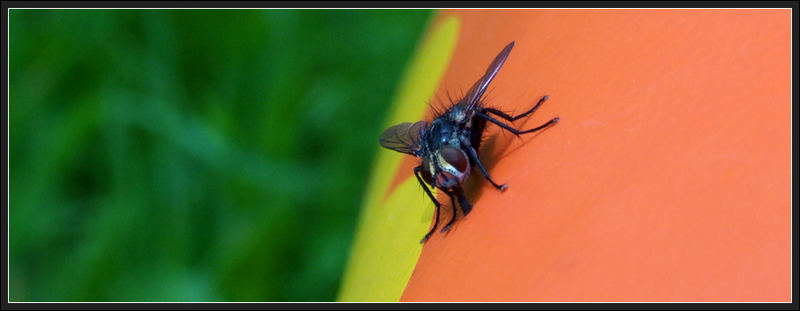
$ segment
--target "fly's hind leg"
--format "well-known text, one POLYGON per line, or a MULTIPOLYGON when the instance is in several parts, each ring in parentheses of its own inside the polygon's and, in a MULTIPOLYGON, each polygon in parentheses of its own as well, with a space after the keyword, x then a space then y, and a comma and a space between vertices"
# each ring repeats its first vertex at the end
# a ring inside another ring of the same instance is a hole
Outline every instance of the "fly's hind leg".
POLYGON ((535 132, 553 124, 557 123, 560 119, 558 116, 545 123, 535 128, 528 130, 521 131, 511 127, 503 123, 498 120, 493 118, 482 112, 478 112, 477 115, 480 117, 485 119, 518 136, 522 134, 530 133, 535 132))
POLYGON ((557 117, 552 119, 546 123, 532 129, 521 131, 511 127, 488 115, 490 113, 496 115, 505 120, 512 122, 531 114, 541 106, 541 104, 549 98, 548 96, 543 96, 533 108, 517 116, 511 116, 503 112, 493 108, 485 108, 480 112, 477 113, 478 116, 485 119, 518 136, 522 134, 531 133, 535 132, 558 122, 561 118, 557 117))
POLYGON ((511 116, 503 112, 493 108, 484 108, 484 112, 492 113, 508 121, 512 122, 524 117, 532 113, 539 108, 540 105, 550 97, 546 95, 542 97, 532 109, 514 117, 511 116))

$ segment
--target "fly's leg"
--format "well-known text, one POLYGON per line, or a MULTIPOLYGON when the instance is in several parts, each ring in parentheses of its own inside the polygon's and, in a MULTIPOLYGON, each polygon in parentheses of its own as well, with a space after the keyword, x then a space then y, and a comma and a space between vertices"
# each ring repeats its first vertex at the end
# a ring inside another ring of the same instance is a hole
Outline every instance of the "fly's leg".
POLYGON ((560 120, 560 117, 555 117, 549 121, 535 128, 529 130, 521 131, 520 134, 532 133, 542 129, 556 123, 560 120))
POLYGON ((436 207, 440 207, 440 204, 433 195, 428 187, 428 186, 419 175, 421 171, 421 166, 418 166, 414 168, 414 172, 415 176, 420 184, 423 188, 431 200, 432 200, 436 207))
POLYGON ((430 236, 436 229, 438 226, 439 222, 440 204, 433 195, 427 186, 419 175, 422 166, 418 166, 414 168, 414 173, 418 181, 421 185, 427 194, 433 202, 435 206, 435 221, 434 225, 430 230, 423 238, 420 243, 425 243, 430 236))
POLYGON ((484 176, 493 186, 501 191, 505 190, 508 186, 505 184, 499 185, 492 180, 489 175, 479 158, 477 153, 468 141, 462 139, 462 142, 469 155, 475 162, 481 172, 484 176))
POLYGON ((494 114, 508 121, 512 122, 524 117, 532 113, 537 110, 540 105, 550 97, 546 96, 543 96, 532 109, 517 116, 513 117, 496 109, 490 108, 484 108, 484 111, 490 113, 494 114))
POLYGON ((503 112, 493 108, 485 108, 480 112, 477 113, 477 115, 499 126, 504 129, 509 131, 518 136, 522 134, 535 132, 555 123, 559 122, 559 117, 554 118, 549 121, 548 122, 533 129, 522 131, 513 128, 488 115, 490 113, 499 116, 499 117, 512 122, 529 115, 539 108, 543 102, 550 98, 547 96, 543 96, 533 108, 519 115, 513 117, 503 112))
POLYGON ((465 216, 471 211, 472 207, 472 206, 467 200, 463 193, 459 193, 458 196, 459 203, 461 207, 464 216, 465 216))
POLYGON ((448 193, 451 199, 451 203, 453 207, 453 215, 450 221, 441 231, 442 234, 449 230, 456 218, 457 212, 454 197, 457 197, 463 214, 465 216, 471 211, 472 205, 468 202, 461 189, 457 189, 457 191, 452 193, 448 193))
POLYGON ((440 207, 437 205, 435 209, 435 221, 434 225, 429 231, 422 239, 419 243, 424 244, 435 230, 438 226, 439 222, 439 219, 440 207))
POLYGON ((447 232, 454 222, 455 222, 457 214, 457 210, 454 195, 450 191, 446 191, 447 195, 449 196, 451 201, 453 214, 451 219, 445 226, 441 231, 441 233, 443 233, 447 232))
POLYGON ((478 116, 485 119, 518 136, 522 134, 530 133, 535 132, 558 122, 560 118, 558 117, 552 119, 546 123, 539 126, 535 128, 529 130, 521 131, 513 128, 493 118, 482 112, 478 112, 477 115, 478 116))

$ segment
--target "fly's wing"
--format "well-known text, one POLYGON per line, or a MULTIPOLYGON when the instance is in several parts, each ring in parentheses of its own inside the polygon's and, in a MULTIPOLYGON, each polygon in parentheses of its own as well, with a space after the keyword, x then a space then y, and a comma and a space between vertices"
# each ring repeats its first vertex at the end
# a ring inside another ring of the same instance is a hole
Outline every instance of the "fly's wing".
POLYGON ((474 109, 479 102, 486 89, 504 63, 511 51, 514 45, 514 41, 512 41, 500 52, 489 66, 484 74, 469 90, 462 101, 463 105, 467 110, 474 109))
POLYGON ((400 152, 418 156, 421 148, 420 140, 428 124, 424 121, 420 121, 412 124, 412 123, 407 122, 395 125, 385 130, 380 137, 380 143, 383 147, 400 152))

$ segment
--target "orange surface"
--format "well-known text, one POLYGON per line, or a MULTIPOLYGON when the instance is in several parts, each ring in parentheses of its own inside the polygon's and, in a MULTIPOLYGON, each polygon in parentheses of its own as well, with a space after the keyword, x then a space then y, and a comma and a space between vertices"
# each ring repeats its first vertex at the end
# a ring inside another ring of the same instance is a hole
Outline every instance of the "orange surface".
MULTIPOLYGON (((495 180, 510 185, 504 193, 495 190, 476 172, 468 196, 476 207, 447 234, 435 234, 426 245, 402 296, 401 301, 783 301, 791 300, 790 109, 790 10, 465 10, 442 12, 438 18, 453 14, 461 20, 460 37, 438 92, 468 89, 508 41, 517 40, 514 50, 490 87, 489 103, 506 111, 523 112, 545 94, 551 97, 529 120, 519 120, 514 125, 525 130, 560 115, 560 124, 521 140, 490 127, 491 142, 481 151, 495 180)), ((412 179, 408 166, 417 160, 407 157, 398 174, 412 179)))

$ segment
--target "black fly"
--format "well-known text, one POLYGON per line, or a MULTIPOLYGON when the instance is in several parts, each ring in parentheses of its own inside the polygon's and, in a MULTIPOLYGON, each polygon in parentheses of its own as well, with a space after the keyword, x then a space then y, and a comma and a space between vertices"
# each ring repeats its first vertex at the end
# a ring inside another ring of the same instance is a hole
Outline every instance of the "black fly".
POLYGON ((521 131, 501 122, 488 114, 492 114, 508 121, 514 121, 533 113, 548 97, 544 96, 528 111, 516 116, 511 116, 499 110, 485 106, 481 98, 488 86, 504 63, 514 45, 513 41, 498 54, 485 73, 469 90, 466 95, 442 113, 437 115, 430 124, 424 121, 394 125, 383 132, 380 138, 380 143, 383 147, 422 158, 422 163, 414 169, 414 173, 419 182, 436 207, 436 214, 434 226, 420 242, 425 242, 439 225, 440 204, 425 183, 439 189, 449 196, 453 209, 453 217, 440 232, 445 233, 456 220, 455 202, 457 198, 465 217, 473 208, 464 195, 462 184, 467 180, 473 167, 477 166, 483 175, 493 186, 501 191, 507 188, 505 184, 499 185, 492 180, 478 157, 478 150, 487 120, 516 135, 535 132, 558 122, 559 118, 555 118, 542 125, 532 129, 521 131))

